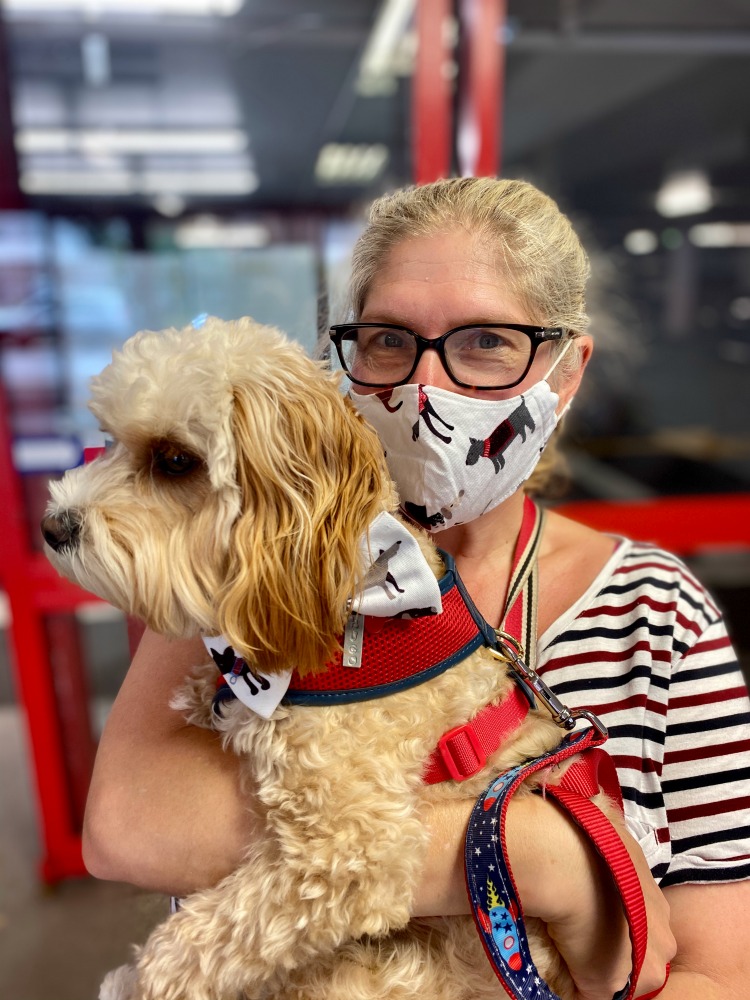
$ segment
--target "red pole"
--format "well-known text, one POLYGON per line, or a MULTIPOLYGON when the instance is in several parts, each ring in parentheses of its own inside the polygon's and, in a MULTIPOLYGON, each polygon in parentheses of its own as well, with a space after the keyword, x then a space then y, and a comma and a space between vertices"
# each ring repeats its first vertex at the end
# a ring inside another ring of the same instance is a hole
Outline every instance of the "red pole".
POLYGON ((413 81, 412 104, 412 120, 413 176, 418 185, 450 176, 452 139, 452 82, 450 76, 451 45, 448 32, 451 3, 447 0, 418 0, 416 16, 417 40, 417 54, 413 81))
POLYGON ((501 32, 505 17, 505 0, 469 0, 475 10, 472 18, 469 67, 471 99, 479 129, 480 142, 475 171, 477 176, 492 176, 499 172, 500 166, 502 103, 504 76, 504 46, 501 40, 501 32))
POLYGON ((34 605, 34 588, 30 580, 33 557, 27 543, 27 528, 19 482, 12 460, 11 433, 5 396, 0 383, 0 505, 4 513, 5 522, 0 577, 8 595, 12 618, 11 633, 17 691, 25 712, 34 768, 44 855, 42 870, 45 881, 56 881, 66 863, 57 859, 60 853, 67 855, 74 826, 64 756, 64 748, 56 702, 54 679, 41 619, 34 605))
POLYGON ((460 171, 463 176, 494 176, 500 172, 500 161, 504 76, 504 47, 502 36, 506 7, 505 0, 461 0, 460 11, 462 43, 460 48, 459 75, 461 94, 457 140, 457 149, 460 171))

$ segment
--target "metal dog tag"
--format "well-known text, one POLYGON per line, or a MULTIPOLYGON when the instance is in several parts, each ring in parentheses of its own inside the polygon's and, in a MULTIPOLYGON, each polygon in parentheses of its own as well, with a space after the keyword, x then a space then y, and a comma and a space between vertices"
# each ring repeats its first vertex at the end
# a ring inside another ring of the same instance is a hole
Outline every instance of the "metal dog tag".
POLYGON ((343 665, 349 667, 357 669, 361 667, 364 629, 364 616, 356 612, 352 612, 348 617, 344 633, 343 648, 343 665))

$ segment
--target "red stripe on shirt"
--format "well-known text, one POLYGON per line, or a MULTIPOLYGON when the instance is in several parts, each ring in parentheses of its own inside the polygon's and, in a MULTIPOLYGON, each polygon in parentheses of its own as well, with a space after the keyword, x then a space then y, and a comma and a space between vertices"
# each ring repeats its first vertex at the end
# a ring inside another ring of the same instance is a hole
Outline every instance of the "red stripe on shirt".
POLYGON ((750 808, 750 795, 740 798, 731 798, 718 801, 707 802, 681 808, 667 810, 669 822, 679 822, 696 818, 702 818, 730 812, 739 812, 750 808))
POLYGON ((674 697, 670 699, 670 709, 677 709, 701 705, 717 704, 723 702, 746 697, 747 693, 745 687, 739 686, 729 689, 710 692, 703 692, 697 695, 681 697, 674 697))

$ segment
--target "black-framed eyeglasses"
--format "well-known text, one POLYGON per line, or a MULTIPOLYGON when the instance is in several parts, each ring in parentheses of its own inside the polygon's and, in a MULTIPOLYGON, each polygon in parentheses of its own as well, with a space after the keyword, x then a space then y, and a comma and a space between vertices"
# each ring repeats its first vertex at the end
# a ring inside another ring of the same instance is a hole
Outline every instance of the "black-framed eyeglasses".
POLYGON ((449 377, 458 386, 475 389, 504 389, 513 387, 524 379, 531 367, 538 348, 542 343, 562 340, 567 333, 563 328, 510 323, 471 324, 451 329, 436 339, 428 339, 404 327, 387 323, 350 323, 331 326, 329 335, 336 348, 341 365, 350 379, 356 384, 374 388, 387 388, 407 383, 412 376, 424 351, 429 349, 436 350, 449 377))

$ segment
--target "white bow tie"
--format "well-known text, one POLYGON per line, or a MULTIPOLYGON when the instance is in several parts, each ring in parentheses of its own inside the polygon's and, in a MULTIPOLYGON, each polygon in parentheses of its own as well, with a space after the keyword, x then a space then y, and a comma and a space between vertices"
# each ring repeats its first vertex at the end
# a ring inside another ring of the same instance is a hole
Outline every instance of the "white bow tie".
POLYGON ((351 610, 363 615, 412 618, 442 613, 442 605, 439 584, 429 567, 414 536, 391 513, 383 512, 372 523, 360 546, 370 567, 365 578, 363 592, 352 600, 351 610))

